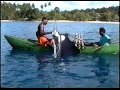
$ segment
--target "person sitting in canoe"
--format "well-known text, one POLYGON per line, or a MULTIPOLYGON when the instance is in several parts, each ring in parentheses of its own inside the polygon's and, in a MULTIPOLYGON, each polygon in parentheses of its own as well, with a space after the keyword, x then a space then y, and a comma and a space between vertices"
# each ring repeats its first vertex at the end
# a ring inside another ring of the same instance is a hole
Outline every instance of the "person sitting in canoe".
POLYGON ((45 16, 44 18, 43 16, 42 21, 38 26, 38 29, 36 33, 37 39, 38 37, 38 42, 39 44, 44 46, 51 45, 52 44, 51 39, 48 38, 44 35, 49 34, 53 33, 51 32, 45 32, 44 30, 44 26, 47 24, 48 20, 45 16))
POLYGON ((104 34, 106 33, 106 31, 102 26, 99 30, 99 33, 101 37, 99 42, 97 42, 98 47, 99 46, 108 45, 111 43, 111 39, 108 35, 104 34))
MULTIPOLYGON (((108 35, 104 34, 106 33, 106 31, 102 26, 99 30, 99 33, 101 37, 99 42, 92 43, 86 44, 84 45, 87 46, 94 46, 98 48, 94 49, 96 50, 100 48, 105 45, 107 46, 111 43, 111 39, 108 35)), ((94 51, 95 50, 93 50, 93 51, 94 51)))

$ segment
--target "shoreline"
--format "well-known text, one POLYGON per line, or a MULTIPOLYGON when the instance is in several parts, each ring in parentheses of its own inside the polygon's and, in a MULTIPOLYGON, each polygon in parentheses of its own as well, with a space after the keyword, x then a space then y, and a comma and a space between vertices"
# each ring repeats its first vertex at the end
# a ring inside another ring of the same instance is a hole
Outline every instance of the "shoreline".
POLYGON ((108 23, 111 24, 109 23, 114 24, 119 24, 119 22, 115 22, 107 21, 86 21, 84 22, 91 23, 108 23))
MULTIPOLYGON (((119 24, 119 22, 115 22, 105 21, 76 21, 64 20, 56 20, 56 22, 77 22, 90 23, 107 23, 111 24, 109 23, 114 24, 119 24)), ((0 20, 2 22, 12 22, 19 21, 21 20, 0 20)), ((55 22, 55 20, 50 20, 47 22, 55 22)), ((34 21, 32 22, 41 22, 36 20, 34 21)), ((27 22, 28 22, 28 21, 27 20, 27 22)), ((31 22, 31 21, 30 20, 30 22, 31 22)))

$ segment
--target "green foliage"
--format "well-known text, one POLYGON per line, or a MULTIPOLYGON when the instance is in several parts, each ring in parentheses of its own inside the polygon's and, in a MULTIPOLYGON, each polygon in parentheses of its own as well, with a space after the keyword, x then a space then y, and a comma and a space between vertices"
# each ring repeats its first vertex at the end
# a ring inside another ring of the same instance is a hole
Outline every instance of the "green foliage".
POLYGON ((112 20, 111 19, 111 14, 106 12, 102 14, 101 15, 101 20, 108 21, 112 20))
POLYGON ((1 19, 4 20, 42 20, 40 19, 44 16, 49 17, 49 19, 54 20, 66 20, 83 21, 87 21, 91 20, 96 21, 96 20, 107 21, 119 21, 119 6, 113 7, 113 6, 108 8, 102 7, 104 8, 91 9, 87 8, 86 10, 81 9, 81 10, 76 9, 71 11, 60 11, 60 8, 58 7, 56 7, 52 10, 50 12, 44 11, 44 8, 49 7, 51 6, 51 2, 43 4, 44 5, 41 5, 39 9, 37 7, 36 9, 34 4, 30 5, 30 3, 25 3, 21 5, 17 4, 14 3, 14 4, 3 2, 1 4, 1 19))

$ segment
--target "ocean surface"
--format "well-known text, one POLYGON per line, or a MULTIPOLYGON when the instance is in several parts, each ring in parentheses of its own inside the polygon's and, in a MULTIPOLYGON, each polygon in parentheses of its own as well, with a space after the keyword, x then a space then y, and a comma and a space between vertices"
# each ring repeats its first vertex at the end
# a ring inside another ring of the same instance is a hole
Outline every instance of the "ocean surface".
MULTIPOLYGON (((48 52, 42 53, 38 53, 21 51, 12 49, 12 48, 9 44, 4 37, 4 35, 9 35, 30 39, 37 39, 36 36, 37 27, 39 23, 35 22, 16 21, 14 22, 1 22, 1 87, 12 88, 118 88, 119 86, 119 59, 118 55, 96 55, 88 54, 90 55, 81 54, 74 56, 67 57, 58 61, 53 58, 53 53, 48 52)), ((118 42, 119 40, 119 24, 115 24, 109 23, 111 24, 99 23, 94 23, 72 22, 56 22, 58 23, 53 22, 49 22, 45 27, 46 31, 52 31, 54 27, 58 27, 57 28, 60 33, 68 33, 72 35, 79 33, 83 34, 83 38, 87 41, 93 42, 95 41, 99 41, 100 37, 99 33, 99 29, 100 27, 104 27, 106 29, 106 33, 110 36, 113 42, 118 42)), ((47 36, 51 38, 51 34, 47 36)))

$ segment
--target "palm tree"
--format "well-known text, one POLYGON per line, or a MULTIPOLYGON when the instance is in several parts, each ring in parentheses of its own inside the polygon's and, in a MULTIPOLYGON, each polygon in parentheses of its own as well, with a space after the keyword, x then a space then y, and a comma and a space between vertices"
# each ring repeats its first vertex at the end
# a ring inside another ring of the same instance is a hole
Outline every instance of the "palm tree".
POLYGON ((47 7, 47 6, 46 2, 44 6, 47 7))
POLYGON ((33 10, 35 7, 34 2, 32 5, 33 10))
POLYGON ((48 5, 51 6, 51 3, 49 1, 48 5))
POLYGON ((59 13, 60 11, 59 7, 55 7, 54 10, 56 13, 59 13))
POLYGON ((43 9, 43 5, 41 5, 41 9, 43 9))

